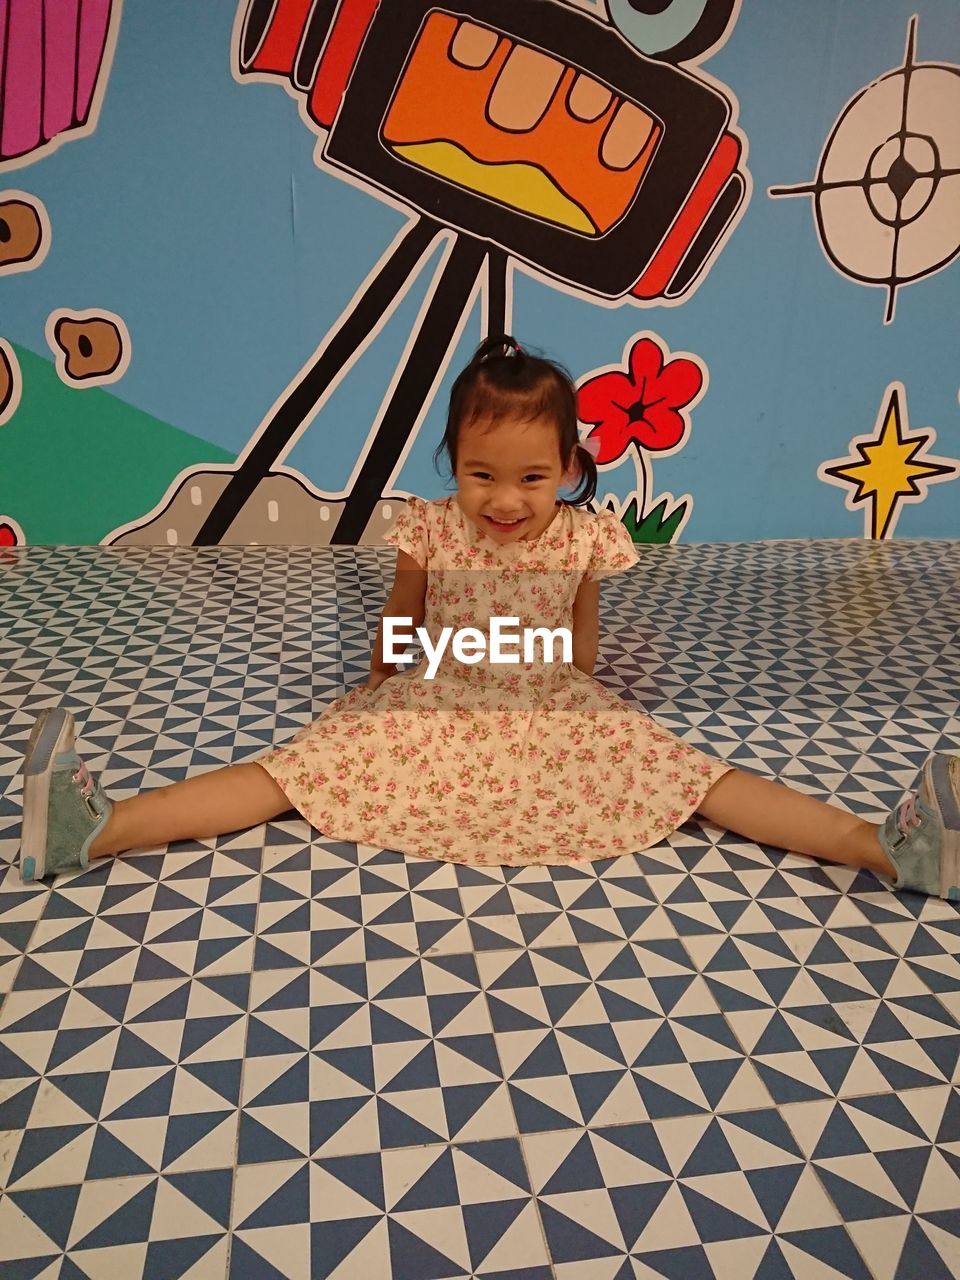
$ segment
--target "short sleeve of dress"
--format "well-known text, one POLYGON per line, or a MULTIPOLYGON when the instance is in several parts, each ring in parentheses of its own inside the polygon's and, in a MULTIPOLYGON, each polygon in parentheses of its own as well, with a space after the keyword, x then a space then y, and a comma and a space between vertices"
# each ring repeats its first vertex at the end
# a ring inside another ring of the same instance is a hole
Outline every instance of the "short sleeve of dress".
POLYGON ((402 506, 394 523, 384 536, 385 542, 405 552, 423 569, 428 568, 429 538, 426 503, 421 499, 412 495, 402 506))
POLYGON ((629 569, 639 561, 639 556, 629 532, 623 523, 614 513, 605 509, 598 512, 596 538, 591 555, 584 573, 584 578, 589 581, 597 581, 629 569))

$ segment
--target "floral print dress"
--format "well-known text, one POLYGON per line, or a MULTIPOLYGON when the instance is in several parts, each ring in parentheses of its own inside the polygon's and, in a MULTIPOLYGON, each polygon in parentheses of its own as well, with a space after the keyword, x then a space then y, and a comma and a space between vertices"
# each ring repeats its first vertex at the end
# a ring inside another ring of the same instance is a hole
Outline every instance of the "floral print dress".
POLYGON ((597 580, 632 567, 639 557, 623 523, 607 510, 594 514, 561 502, 548 528, 538 538, 500 545, 464 515, 455 496, 430 502, 410 497, 386 538, 428 571, 424 626, 435 648, 442 628, 475 628, 488 645, 492 618, 505 619, 502 652, 516 655, 509 664, 495 664, 477 643, 472 662, 461 661, 449 642, 432 679, 426 678, 429 656, 372 690, 361 684, 329 706, 318 720, 259 760, 298 811, 327 838, 383 847, 411 855, 481 865, 565 864, 641 851, 666 837, 696 811, 707 791, 730 767, 685 743, 574 666, 556 646, 549 662, 542 644, 523 649, 523 628, 573 629, 573 603, 582 578, 597 580))

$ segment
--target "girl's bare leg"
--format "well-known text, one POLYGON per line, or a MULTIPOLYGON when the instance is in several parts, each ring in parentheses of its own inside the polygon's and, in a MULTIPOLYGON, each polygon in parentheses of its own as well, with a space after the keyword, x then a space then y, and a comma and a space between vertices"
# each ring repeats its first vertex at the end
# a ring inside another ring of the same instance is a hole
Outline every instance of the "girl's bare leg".
POLYGON ((225 767, 114 803, 110 818, 89 849, 91 859, 121 853, 131 849, 164 845, 177 840, 202 839, 254 827, 289 810, 290 802, 268 773, 257 763, 244 763, 225 767))
POLYGON ((739 770, 734 770, 724 776, 711 788, 697 812, 717 826, 757 842, 837 864, 866 868, 893 882, 898 875, 878 840, 879 827, 833 806, 785 786, 739 770))

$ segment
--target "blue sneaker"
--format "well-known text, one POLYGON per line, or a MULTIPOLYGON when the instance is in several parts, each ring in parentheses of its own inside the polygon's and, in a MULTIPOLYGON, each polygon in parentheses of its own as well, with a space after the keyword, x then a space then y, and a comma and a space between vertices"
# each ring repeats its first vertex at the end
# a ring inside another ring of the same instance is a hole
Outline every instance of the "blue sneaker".
POLYGON ((113 807, 98 782, 92 778, 75 750, 75 723, 71 714, 63 709, 53 709, 40 713, 29 742, 24 765, 23 825, 20 864, 21 879, 28 883, 48 876, 88 866, 88 848, 108 821, 113 807))
POLYGON ((880 843, 897 870, 896 889, 909 889, 955 901, 960 900, 960 758, 937 753, 925 764, 915 789, 887 819, 879 833, 880 843))

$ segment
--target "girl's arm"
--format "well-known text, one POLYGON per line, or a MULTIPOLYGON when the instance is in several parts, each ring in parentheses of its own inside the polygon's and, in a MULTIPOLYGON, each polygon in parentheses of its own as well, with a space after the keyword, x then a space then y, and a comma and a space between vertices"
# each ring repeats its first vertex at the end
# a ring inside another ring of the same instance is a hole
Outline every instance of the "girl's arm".
POLYGON ((395 581, 382 615, 371 659, 371 680, 397 673, 396 664, 384 662, 384 618, 388 616, 413 619, 410 627, 414 630, 424 622, 427 573, 405 552, 398 549, 395 581))
POLYGON ((583 578, 573 605, 573 665, 589 676, 593 675, 599 648, 599 602, 600 586, 599 581, 589 581, 583 578))

